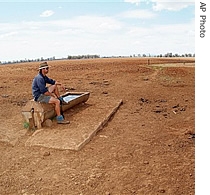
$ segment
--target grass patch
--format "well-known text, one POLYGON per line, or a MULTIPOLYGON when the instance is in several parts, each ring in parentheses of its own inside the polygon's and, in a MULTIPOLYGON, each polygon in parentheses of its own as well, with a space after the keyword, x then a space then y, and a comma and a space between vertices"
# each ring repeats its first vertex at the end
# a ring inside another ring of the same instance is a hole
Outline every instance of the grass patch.
POLYGON ((28 122, 24 122, 23 125, 23 126, 25 129, 29 129, 29 123, 28 122))

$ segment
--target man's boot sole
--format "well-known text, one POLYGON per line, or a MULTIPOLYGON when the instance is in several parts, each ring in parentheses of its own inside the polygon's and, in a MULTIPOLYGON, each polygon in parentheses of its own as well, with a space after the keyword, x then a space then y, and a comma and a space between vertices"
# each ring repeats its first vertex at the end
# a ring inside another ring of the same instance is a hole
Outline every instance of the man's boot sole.
POLYGON ((70 124, 70 121, 57 121, 57 124, 70 124))

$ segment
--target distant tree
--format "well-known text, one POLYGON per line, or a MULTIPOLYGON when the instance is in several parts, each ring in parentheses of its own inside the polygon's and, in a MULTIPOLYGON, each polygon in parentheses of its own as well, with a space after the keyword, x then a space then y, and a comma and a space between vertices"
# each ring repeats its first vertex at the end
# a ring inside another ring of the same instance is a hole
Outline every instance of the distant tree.
POLYGON ((80 55, 74 56, 68 55, 67 59, 85 59, 96 58, 100 58, 100 56, 95 54, 96 55, 92 55, 88 54, 89 55, 80 55))
POLYGON ((165 54, 165 57, 172 57, 173 56, 172 53, 169 53, 165 54))

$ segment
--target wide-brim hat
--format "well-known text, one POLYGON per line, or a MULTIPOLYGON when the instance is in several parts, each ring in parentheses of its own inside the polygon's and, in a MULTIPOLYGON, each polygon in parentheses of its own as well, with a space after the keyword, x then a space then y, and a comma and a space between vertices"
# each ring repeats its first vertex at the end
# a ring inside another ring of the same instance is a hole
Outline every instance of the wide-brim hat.
POLYGON ((46 68, 49 68, 49 66, 47 62, 42 62, 39 66, 39 70, 46 68))

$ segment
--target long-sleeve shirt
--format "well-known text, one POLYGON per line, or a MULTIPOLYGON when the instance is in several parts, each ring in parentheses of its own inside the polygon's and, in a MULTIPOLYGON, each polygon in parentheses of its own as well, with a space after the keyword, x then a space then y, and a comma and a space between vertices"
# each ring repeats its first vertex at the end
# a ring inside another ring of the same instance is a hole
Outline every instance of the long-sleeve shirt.
POLYGON ((37 101, 37 100, 41 94, 43 94, 48 91, 48 87, 47 89, 46 84, 50 84, 54 85, 55 84, 55 80, 51 79, 46 76, 45 76, 40 73, 38 75, 34 77, 32 84, 32 94, 33 96, 35 101, 37 101))

